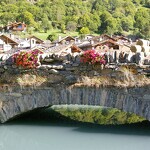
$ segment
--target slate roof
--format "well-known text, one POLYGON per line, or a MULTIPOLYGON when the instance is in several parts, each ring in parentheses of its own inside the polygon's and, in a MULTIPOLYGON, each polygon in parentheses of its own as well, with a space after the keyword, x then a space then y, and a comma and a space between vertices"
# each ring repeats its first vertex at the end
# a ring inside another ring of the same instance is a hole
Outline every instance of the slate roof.
POLYGON ((72 46, 72 44, 68 44, 70 45, 60 45, 51 47, 43 52, 47 53, 59 53, 68 48, 72 46))

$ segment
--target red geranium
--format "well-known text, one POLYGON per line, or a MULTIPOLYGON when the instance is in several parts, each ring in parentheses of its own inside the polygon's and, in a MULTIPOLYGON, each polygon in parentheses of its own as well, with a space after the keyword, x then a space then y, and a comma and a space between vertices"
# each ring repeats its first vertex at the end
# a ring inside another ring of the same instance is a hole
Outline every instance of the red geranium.
POLYGON ((25 68, 36 68, 38 65, 38 55, 42 53, 38 50, 33 50, 35 51, 22 51, 17 53, 13 55, 13 58, 15 65, 19 67, 19 66, 25 68))
POLYGON ((99 53, 94 50, 88 50, 84 52, 81 56, 81 62, 91 64, 106 64, 105 57, 104 55, 99 53))

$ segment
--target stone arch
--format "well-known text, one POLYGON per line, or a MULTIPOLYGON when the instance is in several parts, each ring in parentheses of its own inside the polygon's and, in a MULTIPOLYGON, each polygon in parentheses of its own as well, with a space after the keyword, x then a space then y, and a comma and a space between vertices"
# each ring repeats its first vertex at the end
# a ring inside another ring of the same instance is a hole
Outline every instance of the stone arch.
POLYGON ((26 88, 22 89, 15 87, 10 91, 12 92, 6 92, 0 93, 1 98, 0 99, 1 103, 0 108, 0 120, 1 122, 5 122, 10 119, 16 116, 35 109, 45 107, 52 105, 70 104, 104 106, 113 108, 117 108, 126 112, 130 112, 146 118, 148 120, 150 120, 150 97, 149 90, 150 92, 150 87, 140 87, 128 88, 106 87, 70 87, 62 86, 58 85, 60 86, 37 88, 36 89, 30 88, 26 88))

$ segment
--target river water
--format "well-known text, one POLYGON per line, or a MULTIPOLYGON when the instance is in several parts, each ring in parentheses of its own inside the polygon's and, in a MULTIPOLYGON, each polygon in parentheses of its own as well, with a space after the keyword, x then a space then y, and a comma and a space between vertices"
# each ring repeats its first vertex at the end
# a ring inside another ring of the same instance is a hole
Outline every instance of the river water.
POLYGON ((52 114, 45 111, 41 112, 35 112, 9 122, 0 126, 0 150, 150 150, 150 122, 145 122, 136 124, 126 125, 116 125, 118 126, 110 125, 96 125, 88 123, 83 123, 72 121, 61 116, 55 116, 52 112, 52 114))

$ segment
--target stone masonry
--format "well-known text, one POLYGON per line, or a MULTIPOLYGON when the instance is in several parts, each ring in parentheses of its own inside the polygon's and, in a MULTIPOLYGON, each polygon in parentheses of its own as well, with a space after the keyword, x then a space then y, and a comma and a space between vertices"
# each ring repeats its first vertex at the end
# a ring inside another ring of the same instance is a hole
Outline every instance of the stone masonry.
POLYGON ((31 88, 32 87, 21 88, 16 86, 14 87, 9 86, 9 87, 5 86, 1 87, 0 94, 0 121, 3 123, 17 116, 29 111, 39 108, 41 108, 53 105, 70 104, 85 105, 106 106, 108 107, 117 108, 126 112, 131 112, 143 117, 150 121, 150 87, 138 87, 128 88, 106 87, 77 87, 73 87, 59 84, 54 86, 49 87, 31 88))

